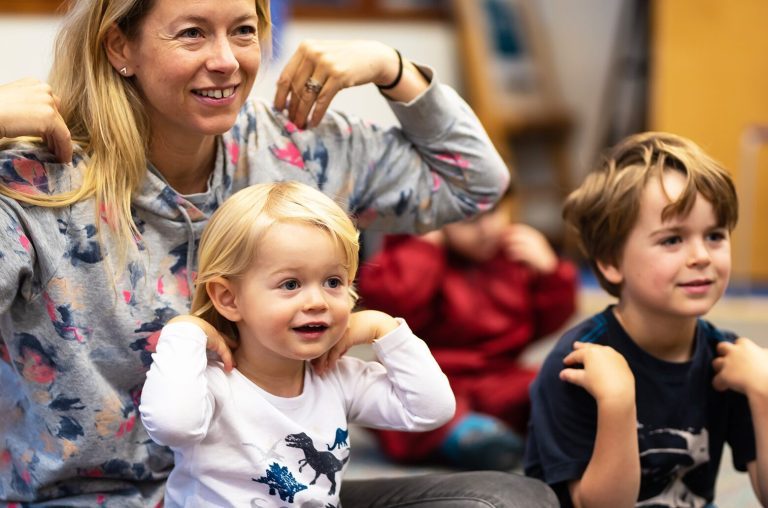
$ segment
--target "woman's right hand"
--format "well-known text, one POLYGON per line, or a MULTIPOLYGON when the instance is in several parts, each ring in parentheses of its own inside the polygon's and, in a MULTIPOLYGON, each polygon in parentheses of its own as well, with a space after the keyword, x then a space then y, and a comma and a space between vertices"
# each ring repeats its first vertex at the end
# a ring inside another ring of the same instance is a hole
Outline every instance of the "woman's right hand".
POLYGON ((63 119, 58 110, 59 104, 59 98, 54 95, 51 88, 48 84, 32 78, 26 78, 0 86, 0 137, 38 136, 42 138, 50 150, 62 163, 69 163, 72 159, 72 146, 70 133, 63 119))

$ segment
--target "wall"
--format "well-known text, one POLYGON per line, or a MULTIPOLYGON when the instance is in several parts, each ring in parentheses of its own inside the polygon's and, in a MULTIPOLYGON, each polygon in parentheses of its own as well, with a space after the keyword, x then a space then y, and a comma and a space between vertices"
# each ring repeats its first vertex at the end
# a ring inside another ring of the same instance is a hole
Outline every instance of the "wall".
POLYGON ((578 0, 533 0, 541 15, 546 38, 552 55, 552 65, 564 103, 572 114, 574 125, 570 146, 573 183, 577 186, 594 163, 596 155, 602 150, 603 122, 603 101, 610 87, 610 71, 613 63, 615 47, 626 11, 627 0, 578 0))
POLYGON ((741 0, 737 2, 724 2, 720 0, 676 0, 672 2, 657 0, 654 4, 653 28, 652 111, 651 126, 656 129, 674 132, 691 138, 722 163, 734 174, 743 204, 751 202, 752 206, 741 208, 742 218, 734 239, 734 271, 738 279, 750 277, 763 283, 768 281, 768 201, 758 198, 768 193, 768 175, 765 155, 758 155, 755 180, 746 178, 748 167, 743 164, 742 139, 752 125, 768 125, 768 33, 765 29, 765 21, 768 17, 768 4, 762 0, 741 0))

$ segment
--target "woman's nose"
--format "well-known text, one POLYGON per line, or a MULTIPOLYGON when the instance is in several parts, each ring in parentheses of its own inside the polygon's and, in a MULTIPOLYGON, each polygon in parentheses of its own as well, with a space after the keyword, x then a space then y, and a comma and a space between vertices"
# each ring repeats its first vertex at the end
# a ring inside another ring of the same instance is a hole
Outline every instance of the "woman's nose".
POLYGON ((218 37, 212 42, 211 51, 207 63, 208 71, 230 74, 239 68, 239 63, 231 44, 228 38, 224 37, 218 37))

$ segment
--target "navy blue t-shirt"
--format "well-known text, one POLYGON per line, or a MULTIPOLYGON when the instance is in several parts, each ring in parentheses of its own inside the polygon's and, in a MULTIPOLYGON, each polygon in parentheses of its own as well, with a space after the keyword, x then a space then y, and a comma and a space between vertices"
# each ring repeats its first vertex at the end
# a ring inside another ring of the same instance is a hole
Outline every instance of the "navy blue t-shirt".
POLYGON ((556 491, 563 507, 572 507, 567 483, 581 478, 590 460, 596 435, 597 412, 595 400, 583 388, 560 380, 558 376, 564 367, 563 358, 572 351, 575 340, 610 346, 624 356, 635 378, 638 434, 642 476, 639 498, 644 507, 702 506, 713 501, 715 484, 724 443, 732 447, 734 468, 746 471, 746 464, 756 458, 754 431, 746 396, 732 391, 718 392, 711 385, 714 372, 712 365, 718 341, 736 339, 733 334, 723 332, 701 319, 697 322, 694 350, 690 362, 672 363, 653 357, 635 344, 616 319, 610 307, 566 332, 548 356, 531 388, 532 409, 525 460, 525 474, 545 481, 556 491))

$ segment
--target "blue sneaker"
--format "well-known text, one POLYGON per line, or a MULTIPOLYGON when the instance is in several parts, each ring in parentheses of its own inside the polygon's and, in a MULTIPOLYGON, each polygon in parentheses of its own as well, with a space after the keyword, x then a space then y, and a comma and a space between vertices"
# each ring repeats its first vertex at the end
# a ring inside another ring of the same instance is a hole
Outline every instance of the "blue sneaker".
POLYGON ((440 452, 453 466, 468 470, 492 470, 509 471, 518 466, 524 453, 524 439, 507 426, 504 422, 492 416, 478 413, 469 413, 452 428, 441 445, 440 452))

